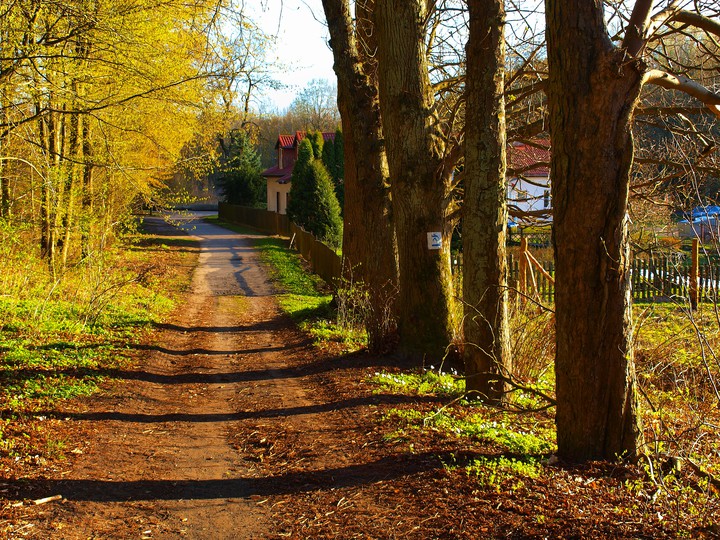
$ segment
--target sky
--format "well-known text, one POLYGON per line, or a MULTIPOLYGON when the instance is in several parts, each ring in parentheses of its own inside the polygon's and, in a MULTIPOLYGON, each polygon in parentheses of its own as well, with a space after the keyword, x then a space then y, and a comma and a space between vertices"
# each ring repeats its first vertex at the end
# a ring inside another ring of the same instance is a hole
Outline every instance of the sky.
POLYGON ((324 20, 324 14, 320 0, 252 0, 246 4, 250 17, 267 34, 277 37, 275 48, 267 53, 268 61, 284 64, 284 68, 276 73, 275 78, 286 84, 287 88, 280 90, 266 90, 263 100, 263 108, 285 110, 292 102, 296 94, 306 86, 308 82, 314 79, 325 79, 335 83, 335 76, 332 67, 333 62, 332 53, 327 45, 328 33, 324 20))

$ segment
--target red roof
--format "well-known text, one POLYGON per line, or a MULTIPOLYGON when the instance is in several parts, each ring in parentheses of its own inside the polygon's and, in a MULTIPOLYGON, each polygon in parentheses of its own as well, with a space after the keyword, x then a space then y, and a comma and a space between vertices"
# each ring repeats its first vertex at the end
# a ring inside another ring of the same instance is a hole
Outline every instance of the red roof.
MULTIPOLYGON (((291 164, 281 169, 276 165, 267 169, 260 174, 266 177, 278 178, 278 182, 282 184, 289 182, 294 164, 294 159, 296 159, 296 155, 291 158, 286 158, 293 160, 291 164)), ((303 131, 296 131, 294 135, 280 134, 275 147, 277 149, 281 148, 285 150, 292 150, 298 146, 300 142, 306 137, 307 132, 303 131)), ((322 132, 324 141, 335 140, 335 132, 322 132)))
POLYGON ((518 142, 514 142, 508 145, 508 158, 509 174, 514 176, 519 175, 531 177, 547 177, 550 173, 550 141, 546 139, 536 139, 530 143, 518 142))
MULTIPOLYGON (((307 133, 306 131, 296 131, 294 135, 282 134, 279 135, 275 148, 292 149, 302 141, 306 137, 307 133)), ((322 134, 324 141, 333 140, 335 139, 335 132, 323 132, 322 134)))
POLYGON ((285 149, 289 149, 293 148, 294 140, 294 136, 284 134, 280 134, 278 138, 278 142, 276 144, 276 148, 281 147, 285 149))
POLYGON ((265 170, 261 174, 262 176, 267 177, 277 178, 277 181, 282 184, 286 183, 290 180, 294 164, 294 161, 291 166, 287 167, 281 169, 276 165, 265 170))

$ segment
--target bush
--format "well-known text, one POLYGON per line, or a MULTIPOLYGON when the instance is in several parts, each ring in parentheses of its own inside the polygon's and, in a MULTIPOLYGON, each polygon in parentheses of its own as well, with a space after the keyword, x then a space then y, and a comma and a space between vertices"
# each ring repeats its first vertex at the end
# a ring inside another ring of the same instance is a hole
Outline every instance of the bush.
POLYGON ((330 176, 320 159, 315 157, 310 137, 303 139, 300 145, 298 158, 293 171, 289 202, 287 212, 292 221, 314 235, 317 238, 334 248, 340 247, 342 238, 342 222, 340 206, 335 195, 334 186, 330 176))
POLYGON ((339 203, 336 198, 332 181, 328 172, 319 160, 315 160, 310 164, 307 173, 308 186, 310 190, 310 204, 307 218, 303 224, 299 224, 322 241, 334 248, 339 248, 342 240, 342 221, 339 203))

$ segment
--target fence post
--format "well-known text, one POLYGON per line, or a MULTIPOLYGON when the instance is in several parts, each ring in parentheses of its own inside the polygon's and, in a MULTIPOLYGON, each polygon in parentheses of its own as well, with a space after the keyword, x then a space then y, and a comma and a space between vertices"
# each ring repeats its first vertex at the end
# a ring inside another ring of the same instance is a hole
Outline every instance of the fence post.
POLYGON ((528 249, 527 244, 527 238, 523 236, 520 242, 520 248, 518 280, 518 289, 521 294, 520 297, 521 301, 524 300, 524 297, 527 293, 527 276, 528 260, 527 253, 528 249))
POLYGON ((699 267, 699 239, 695 237, 692 241, 691 261, 690 278, 690 301, 691 309, 693 310, 697 309, 699 293, 698 287, 699 267))

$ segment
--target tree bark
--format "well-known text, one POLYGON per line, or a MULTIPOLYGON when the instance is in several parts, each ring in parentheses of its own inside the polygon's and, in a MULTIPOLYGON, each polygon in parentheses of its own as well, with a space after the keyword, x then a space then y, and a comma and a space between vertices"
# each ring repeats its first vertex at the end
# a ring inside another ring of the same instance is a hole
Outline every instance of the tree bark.
POLYGON ((93 149, 89 124, 87 118, 82 124, 82 157, 83 183, 82 187, 81 212, 83 219, 81 226, 81 256, 84 258, 90 255, 91 251, 90 241, 93 218, 93 182, 94 162, 93 149))
POLYGON ((62 222, 63 230, 62 253, 62 263, 63 267, 67 265, 72 239, 72 233, 74 226, 77 184, 78 166, 80 155, 79 136, 80 138, 81 120, 79 114, 71 114, 70 121, 69 144, 68 150, 69 158, 64 172, 65 176, 65 185, 64 189, 65 195, 63 205, 63 218, 62 222))
POLYGON ((466 51, 467 65, 466 88, 465 153, 465 195, 463 203, 463 254, 464 260, 463 283, 464 317, 464 358, 467 391, 477 391, 487 401, 497 403, 505 399, 509 387, 505 379, 512 371, 509 334, 506 247, 505 249, 508 216, 506 202, 506 145, 504 87, 504 70, 505 52, 504 35, 505 13, 503 0, 469 0, 469 35, 466 51))
POLYGON ((399 256, 399 327, 401 352, 407 356, 433 363, 441 361, 454 335, 453 296, 450 265, 450 243, 453 226, 449 219, 451 208, 450 187, 454 163, 445 160, 445 143, 434 111, 433 93, 429 78, 424 38, 425 2, 420 0, 386 0, 375 5, 375 26, 378 42, 378 67, 380 102, 389 168, 399 256), (429 249, 428 233, 440 233, 442 241, 439 249, 429 249))
MULTIPOLYGON (((6 175, 7 167, 6 162, 1 158, 5 157, 5 153, 7 142, 7 136, 4 132, 0 134, 0 217, 5 218, 10 218, 10 196, 9 179, 6 175)), ((7 110, 2 99, 0 99, 0 124, 7 124, 7 110)))
MULTIPOLYGON (((344 142, 344 186, 345 192, 343 250, 346 278, 362 282, 369 291, 371 312, 366 322, 371 352, 379 352, 387 348, 396 331, 395 302, 397 283, 397 256, 388 183, 388 170, 384 147, 376 81, 365 51, 373 45, 365 41, 358 47, 358 40, 367 39, 367 35, 357 35, 352 26, 348 0, 322 0, 330 33, 334 59, 334 68, 338 81, 338 107, 341 114, 344 142)), ((372 9, 372 1, 356 7, 359 12, 372 9)), ((357 16, 367 25, 367 13, 363 12, 357 16)))
POLYGON ((548 55, 550 73, 548 91, 552 145, 552 188, 554 212, 554 242, 556 265, 556 321, 557 435, 559 456, 570 460, 607 459, 634 455, 642 438, 639 416, 632 342, 632 323, 627 216, 629 177, 633 156, 631 117, 640 93, 643 65, 629 61, 623 52, 613 47, 607 34, 601 4, 579 0, 546 0, 548 55))

